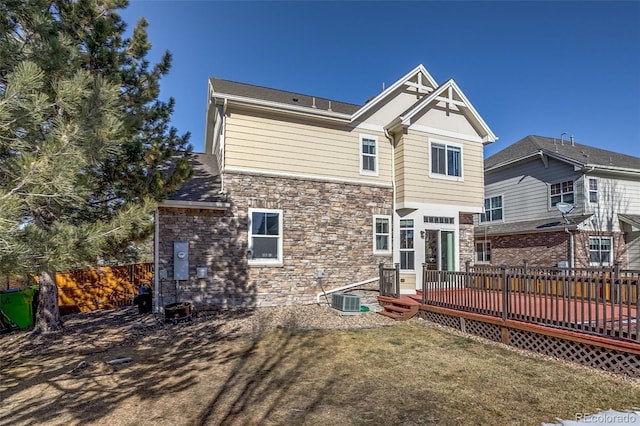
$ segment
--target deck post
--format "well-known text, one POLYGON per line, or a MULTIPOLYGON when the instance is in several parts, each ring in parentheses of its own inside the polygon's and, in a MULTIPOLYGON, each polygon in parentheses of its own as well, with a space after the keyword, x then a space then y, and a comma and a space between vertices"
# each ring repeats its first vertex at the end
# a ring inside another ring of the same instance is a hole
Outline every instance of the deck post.
POLYGON ((400 265, 399 263, 395 263, 395 297, 399 299, 400 293, 400 265))
POLYGON ((382 296, 386 296, 386 295, 384 287, 384 263, 380 261, 379 266, 379 294, 382 296))
POLYGON ((505 264, 500 266, 502 273, 502 300, 503 304, 502 309, 502 320, 506 323, 508 316, 509 300, 509 296, 508 287, 509 289, 508 272, 509 266, 505 264))

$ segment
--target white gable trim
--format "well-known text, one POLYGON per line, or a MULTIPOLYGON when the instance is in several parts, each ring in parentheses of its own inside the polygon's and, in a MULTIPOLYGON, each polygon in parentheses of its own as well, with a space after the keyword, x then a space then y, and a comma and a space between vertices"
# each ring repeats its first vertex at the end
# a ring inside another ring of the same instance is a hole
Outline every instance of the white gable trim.
POLYGON ((406 126, 411 126, 411 119, 417 114, 433 102, 440 102, 440 101, 452 103, 468 111, 478 123, 485 132, 486 136, 482 138, 482 142, 494 142, 498 139, 481 117, 452 78, 450 79, 421 101, 411 110, 401 118, 402 124, 406 126), (463 101, 458 101, 451 99, 454 91, 463 101), (446 89, 446 97, 442 96, 446 89))
POLYGON ((428 83, 432 85, 434 88, 437 87, 437 83, 422 64, 420 64, 415 68, 394 83, 355 113, 353 115, 351 119, 352 122, 356 120, 365 113, 379 103, 392 92, 402 85, 407 83, 410 78, 419 73, 420 73, 426 77, 428 83))

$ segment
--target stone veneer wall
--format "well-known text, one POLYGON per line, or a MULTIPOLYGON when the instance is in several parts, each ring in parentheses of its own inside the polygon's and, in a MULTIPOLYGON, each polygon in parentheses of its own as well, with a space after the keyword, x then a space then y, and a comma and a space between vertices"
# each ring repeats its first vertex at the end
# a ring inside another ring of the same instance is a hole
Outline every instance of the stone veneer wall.
POLYGON ((223 213, 199 210, 160 209, 160 269, 166 269, 169 278, 161 282, 161 305, 181 301, 224 307, 250 307, 316 303, 315 295, 321 291, 377 277, 379 261, 391 264, 392 257, 373 255, 373 214, 392 215, 392 189, 362 185, 225 173, 224 178, 225 191, 229 194, 231 208, 223 213), (248 210, 250 208, 283 209, 283 267, 247 265, 248 235, 248 210), (190 270, 191 280, 176 283, 172 281, 173 241, 189 241, 190 270), (205 279, 195 279, 196 266, 207 266, 209 276, 205 279), (317 279, 317 269, 324 269, 323 278, 317 279))
POLYGON ((198 209, 159 208, 159 270, 166 271, 167 279, 159 278, 160 290, 157 296, 161 307, 171 303, 186 301, 199 305, 207 305, 224 307, 243 306, 249 307, 255 304, 256 298, 255 291, 247 281, 248 271, 246 256, 247 248, 247 241, 239 237, 238 228, 246 226, 246 222, 240 223, 230 210, 221 211, 198 209), (173 241, 189 241, 189 280, 176 283, 173 279, 173 241), (207 279, 196 279, 196 267, 207 267, 207 279))
POLYGON ((466 261, 470 261, 472 266, 475 262, 475 250, 474 233, 473 214, 467 213, 459 213, 459 266, 460 270, 464 271, 466 261))

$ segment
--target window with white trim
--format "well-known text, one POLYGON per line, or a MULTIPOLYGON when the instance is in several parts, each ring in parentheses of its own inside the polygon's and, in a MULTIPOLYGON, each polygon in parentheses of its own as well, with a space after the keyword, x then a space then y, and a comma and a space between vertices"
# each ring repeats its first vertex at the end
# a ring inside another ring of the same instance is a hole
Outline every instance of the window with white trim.
POLYGON ((377 146, 378 142, 377 137, 368 135, 360 135, 360 173, 370 175, 378 175, 378 156, 377 154, 378 150, 377 146))
POLYGON ((430 144, 431 156, 431 175, 440 175, 448 177, 462 177, 462 147, 445 143, 431 142, 430 144))
POLYGON ((400 219, 400 270, 415 270, 414 230, 414 223, 413 219, 400 219))
POLYGON ((491 263, 491 245, 490 241, 477 241, 476 244, 476 261, 479 263, 491 263))
POLYGON ((598 203, 598 182, 597 178, 590 178, 588 179, 589 191, 589 202, 592 203, 598 203))
POLYGON ((503 212, 502 195, 491 197, 484 199, 484 212, 480 216, 480 222, 498 221, 503 219, 503 212))
POLYGON ((266 209, 255 209, 249 208, 249 264, 282 264, 282 210, 266 209))
POLYGON ((566 182, 555 183, 550 186, 550 201, 551 207, 553 207, 560 202, 571 204, 575 203, 574 202, 574 185, 573 181, 564 181, 566 182))
POLYGON ((391 216, 374 215, 373 219, 374 223, 373 250, 375 254, 391 254, 391 216))
POLYGON ((595 237, 589 236, 589 257, 590 265, 594 266, 601 265, 607 265, 611 264, 612 246, 612 237, 595 237))

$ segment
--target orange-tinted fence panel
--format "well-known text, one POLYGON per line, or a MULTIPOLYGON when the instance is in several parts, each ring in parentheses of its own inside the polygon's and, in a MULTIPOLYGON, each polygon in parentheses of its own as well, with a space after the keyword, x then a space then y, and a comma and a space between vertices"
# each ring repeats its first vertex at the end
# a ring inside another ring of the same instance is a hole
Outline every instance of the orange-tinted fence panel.
POLYGON ((56 282, 58 289, 58 302, 61 315, 80 312, 86 312, 99 309, 130 305, 134 296, 138 294, 138 286, 145 284, 152 285, 153 267, 152 262, 119 266, 104 267, 75 270, 56 274, 56 282))

